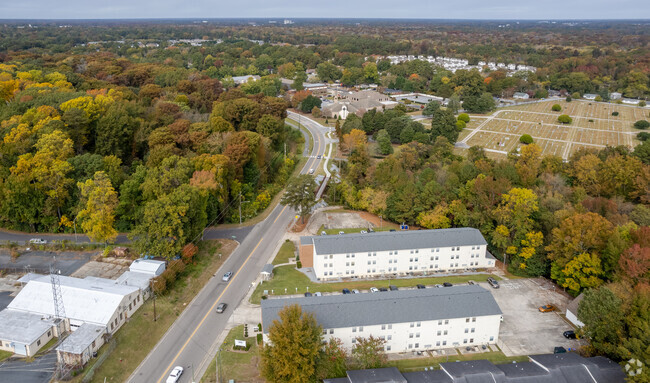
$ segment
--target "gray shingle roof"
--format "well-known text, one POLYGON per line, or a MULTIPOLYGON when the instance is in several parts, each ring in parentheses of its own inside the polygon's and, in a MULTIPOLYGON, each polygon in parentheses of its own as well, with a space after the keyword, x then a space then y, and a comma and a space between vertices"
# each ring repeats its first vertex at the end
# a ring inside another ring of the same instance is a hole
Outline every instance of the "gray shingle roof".
POLYGON ((261 273, 270 274, 272 273, 274 269, 274 265, 272 264, 266 264, 263 268, 261 272, 261 273))
POLYGON ((304 311, 314 313, 316 319, 323 328, 336 328, 447 319, 503 314, 490 292, 477 285, 467 285, 442 288, 435 288, 355 294, 262 300, 261 304, 264 332, 268 332, 269 327, 278 317, 278 312, 287 305, 299 304, 304 311))
POLYGON ((364 234, 349 234, 311 237, 315 247, 315 254, 329 254, 352 253, 375 251, 406 250, 412 249, 437 248, 459 246, 487 245, 486 241, 478 229, 470 228, 453 228, 449 229, 425 230, 387 232, 379 232, 364 234))
POLYGON ((402 375, 396 367, 391 367, 389 368, 385 368, 361 370, 355 370, 347 371, 348 379, 350 383, 407 383, 407 380, 402 375))
POLYGON ((96 340, 106 332, 106 328, 100 326, 84 323, 75 331, 70 334, 55 350, 79 355, 91 346, 92 342, 96 340))

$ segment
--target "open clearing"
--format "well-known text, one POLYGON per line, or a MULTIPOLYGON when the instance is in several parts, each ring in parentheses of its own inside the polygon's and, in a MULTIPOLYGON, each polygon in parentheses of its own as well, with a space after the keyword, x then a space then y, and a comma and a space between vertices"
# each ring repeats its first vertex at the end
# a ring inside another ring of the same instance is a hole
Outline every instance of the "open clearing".
POLYGON ((581 148, 601 149, 607 146, 625 145, 632 148, 640 142, 635 138, 639 130, 632 128, 635 121, 648 118, 649 109, 639 107, 616 104, 578 100, 570 102, 562 100, 551 100, 501 108, 489 116, 472 116, 467 128, 462 131, 458 139, 469 146, 480 146, 490 152, 504 155, 520 148, 519 138, 524 134, 531 134, 535 143, 541 147, 543 155, 556 155, 566 160, 577 150, 581 148), (562 114, 568 114, 573 120, 572 124, 564 125, 559 123, 556 118, 562 114), (551 111, 552 104, 559 104, 563 109, 559 112, 551 111), (618 112, 618 116, 613 116, 612 112, 618 112))

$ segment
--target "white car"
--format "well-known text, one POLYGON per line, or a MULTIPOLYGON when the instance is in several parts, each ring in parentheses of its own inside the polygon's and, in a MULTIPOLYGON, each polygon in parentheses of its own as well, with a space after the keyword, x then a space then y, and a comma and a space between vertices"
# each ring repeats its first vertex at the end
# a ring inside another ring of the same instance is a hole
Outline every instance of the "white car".
POLYGON ((39 238, 32 238, 34 239, 30 239, 29 242, 31 244, 47 244, 47 240, 46 240, 39 238))
POLYGON ((371 287, 370 290, 371 293, 374 293, 379 292, 379 289, 375 287, 371 287))
POLYGON ((309 172, 309 174, 313 174, 314 173, 314 169, 310 169, 309 172))
POLYGON ((232 271, 228 271, 227 274, 226 272, 222 278, 223 281, 228 282, 231 278, 233 274, 233 272, 232 271))
POLYGON ((166 383, 177 383, 183 373, 183 368, 179 366, 176 366, 171 372, 169 376, 166 381, 166 383))

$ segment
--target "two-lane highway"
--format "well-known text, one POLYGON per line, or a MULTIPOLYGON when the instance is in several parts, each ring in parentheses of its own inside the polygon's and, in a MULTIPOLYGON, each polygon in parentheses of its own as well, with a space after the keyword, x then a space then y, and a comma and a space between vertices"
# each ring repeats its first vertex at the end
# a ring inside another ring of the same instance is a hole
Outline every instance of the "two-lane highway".
MULTIPOLYGON (((163 383, 174 366, 182 366, 185 370, 180 382, 198 381, 209 364, 211 351, 215 349, 217 338, 225 328, 232 313, 252 286, 253 282, 282 239, 295 214, 290 208, 278 205, 264 221, 254 226, 242 242, 212 279, 204 287, 176 321, 161 340, 129 378, 128 382, 139 383, 163 383), (216 307, 221 301, 228 304, 226 312, 222 314, 216 314, 216 307), (233 271, 234 275, 229 282, 222 282, 222 276, 227 271, 233 271), (196 374, 192 378, 192 370, 196 374)), ((326 147, 325 128, 311 120, 308 124, 303 124, 310 132, 314 140, 313 150, 301 172, 305 173, 310 169, 316 169, 320 161, 317 156, 323 156, 326 147)))

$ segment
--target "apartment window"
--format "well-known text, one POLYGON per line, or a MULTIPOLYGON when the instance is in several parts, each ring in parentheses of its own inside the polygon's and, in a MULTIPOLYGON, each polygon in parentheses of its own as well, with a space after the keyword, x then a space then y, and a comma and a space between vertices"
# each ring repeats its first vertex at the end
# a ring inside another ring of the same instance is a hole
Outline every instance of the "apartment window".
POLYGON ((352 329, 352 332, 356 332, 357 330, 356 326, 355 328, 354 326, 352 329))
POLYGON ((444 335, 448 335, 448 330, 444 330, 443 336, 444 335))
POLYGON ((453 267, 453 263, 451 263, 450 266, 451 269, 453 267))
POLYGON ((391 346, 389 345, 387 346, 386 347, 386 351, 390 351, 391 350, 391 346))
POLYGON ((324 335, 327 334, 327 329, 324 329, 323 332, 324 335))
POLYGON ((392 340, 392 335, 388 335, 387 338, 387 340, 392 340))
POLYGON ((465 344, 467 344, 467 339, 464 339, 463 342, 465 344))
POLYGON ((372 271, 374 274, 376 271, 376 269, 373 268, 372 271))
POLYGON ((412 349, 413 347, 412 343, 411 345, 410 343, 408 346, 409 349, 412 349))
POLYGON ((494 341, 494 336, 490 336, 489 341, 494 341))
POLYGON ((96 345, 95 341, 93 341, 92 344, 92 348, 94 349, 96 345))
POLYGON ((469 333, 469 329, 467 328, 465 328, 464 333, 469 333))
POLYGON ((350 262, 351 266, 355 266, 355 262, 351 262, 351 264, 350 262))
POLYGON ((123 316, 122 312, 121 314, 120 312, 119 319, 120 320, 122 320, 123 316))
POLYGON ((437 332, 437 336, 440 336, 442 332, 440 331, 442 330, 438 330, 437 332))
POLYGON ((140 297, 138 294, 137 299, 138 303, 140 301, 140 297))
POLYGON ((444 346, 448 343, 447 342, 445 339, 442 343, 443 347, 444 346))
POLYGON ((369 251, 368 256, 372 256, 372 252, 371 254, 369 251))
POLYGON ((437 264, 433 267, 437 269, 438 268, 438 264, 437 264))
POLYGON ((392 329, 392 324, 389 324, 388 327, 388 329, 392 329))
POLYGON ((380 336, 381 341, 382 340, 385 340, 385 336, 381 335, 383 336, 380 336))
POLYGON ((414 252, 414 250, 410 250, 410 254, 413 254, 414 252))
POLYGON ((436 346, 440 346, 441 342, 439 341, 437 341, 436 344, 436 346))
POLYGON ((371 264, 375 265, 376 264, 376 260, 371 261, 374 262, 371 264))
POLYGON ((475 333, 475 328, 471 328, 471 333, 475 333))
POLYGON ((354 270, 350 270, 352 271, 349 273, 353 275, 355 272, 354 270))
POLYGON ((371 261, 369 259, 367 262, 368 265, 371 265, 371 261))
POLYGON ((409 338, 413 338, 414 333, 413 335, 413 333, 409 333, 409 338))
POLYGON ((459 264, 457 263, 455 263, 455 267, 458 267, 459 264))
POLYGON ((136 299, 134 299, 133 302, 133 306, 137 305, 136 304, 136 299))
POLYGON ((114 328, 114 326, 112 322, 111 324, 111 330, 115 329, 114 328))
POLYGON ((419 338, 420 337, 420 333, 416 333, 416 338, 419 338))
POLYGON ((373 256, 377 256, 377 253, 375 252, 374 251, 373 256))
POLYGON ((466 318, 466 323, 469 323, 470 322, 470 318, 466 318))
POLYGON ((419 343, 415 343, 415 348, 419 348, 419 343))
POLYGON ((472 322, 476 322, 476 317, 473 317, 472 320, 472 322))
POLYGON ((360 326, 359 328, 359 332, 363 332, 363 326, 360 326))
POLYGON ((333 274, 332 270, 331 272, 330 270, 329 275, 332 276, 333 274))
POLYGON ((381 328, 383 330, 387 329, 386 328, 386 325, 382 325, 381 328))
POLYGON ((370 273, 372 271, 369 269, 367 269, 367 273, 370 273))
POLYGON ((449 324, 449 320, 445 320, 444 324, 446 325, 449 324))
POLYGON ((474 339, 472 338, 470 338, 470 343, 474 343, 474 339))
POLYGON ((47 336, 50 337, 51 335, 51 331, 48 331, 48 332, 47 336))
POLYGON ((40 338, 37 342, 37 346, 40 346, 41 345, 41 341, 40 338))
POLYGON ((329 259, 333 259, 333 255, 331 253, 329 256, 329 259))
POLYGON ((389 264, 392 264, 392 259, 389 259, 389 264))
POLYGON ((346 254, 346 258, 349 258, 350 256, 350 254, 346 254))
POLYGON ((353 344, 357 343, 356 342, 356 338, 353 338, 352 341, 353 344))
POLYGON ((410 323, 410 327, 413 328, 415 325, 415 323, 410 323))
POLYGON ((419 252, 419 250, 416 249, 415 252, 417 255, 419 252))
POLYGON ((349 266, 349 262, 346 262, 346 266, 349 266))
POLYGON ((115 322, 116 327, 118 323, 118 319, 116 317, 115 322))
POLYGON ((421 327, 421 322, 417 322, 416 325, 416 327, 421 327))
POLYGON ((409 270, 413 270, 413 266, 409 266, 409 270))
POLYGON ((416 257, 415 260, 415 262, 418 262, 418 257, 416 257))
POLYGON ((348 275, 349 275, 349 270, 346 270, 345 274, 348 275))
POLYGON ((389 255, 393 255, 393 252, 391 251, 389 251, 389 255))
POLYGON ((413 258, 411 258, 410 257, 409 262, 413 262, 413 258))
POLYGON ((331 263, 330 262, 329 267, 333 267, 333 263, 331 263))
POLYGON ((430 257, 430 261, 433 261, 434 259, 434 257, 430 257))
POLYGON ((333 328, 332 330, 331 328, 329 331, 330 334, 333 334, 334 332, 333 328))

